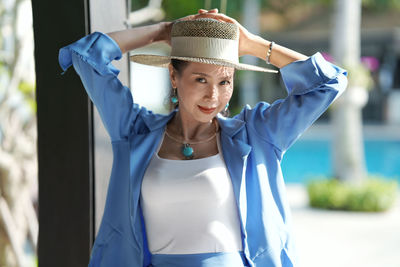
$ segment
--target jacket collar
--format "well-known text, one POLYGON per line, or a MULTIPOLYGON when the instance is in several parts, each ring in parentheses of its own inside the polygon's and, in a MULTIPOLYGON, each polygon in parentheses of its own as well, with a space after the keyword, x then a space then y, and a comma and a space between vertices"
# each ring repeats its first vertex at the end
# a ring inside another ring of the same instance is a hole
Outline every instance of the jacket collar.
MULTIPOLYGON (((235 134, 241 130, 245 124, 245 122, 241 120, 233 118, 228 118, 221 116, 223 115, 218 114, 217 117, 220 126, 222 131, 227 135, 232 138, 235 134)), ((177 111, 177 108, 170 113, 166 115, 150 116, 144 116, 143 118, 146 125, 150 131, 154 131, 161 128, 165 127, 169 120, 173 118, 177 111)))
POLYGON ((228 118, 218 114, 217 117, 218 121, 222 131, 223 132, 231 138, 244 127, 245 123, 243 120, 241 120, 233 118, 228 118))
POLYGON ((166 115, 162 114, 155 114, 151 113, 151 115, 147 115, 142 117, 149 131, 154 131, 165 127, 169 120, 171 120, 177 111, 176 109, 170 113, 166 115))

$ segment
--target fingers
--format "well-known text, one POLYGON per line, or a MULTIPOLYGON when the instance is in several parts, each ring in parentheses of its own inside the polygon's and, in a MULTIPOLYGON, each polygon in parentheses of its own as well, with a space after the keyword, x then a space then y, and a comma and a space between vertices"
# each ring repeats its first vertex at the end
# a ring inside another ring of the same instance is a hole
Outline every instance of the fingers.
POLYGON ((210 13, 218 13, 218 9, 216 8, 214 9, 212 9, 208 11, 205 9, 199 9, 198 12, 199 14, 210 13))
POLYGON ((198 16, 201 17, 206 17, 215 19, 224 22, 235 23, 237 22, 233 19, 221 13, 217 13, 206 12, 202 13, 199 13, 198 16))
POLYGON ((233 20, 227 16, 221 13, 218 13, 218 9, 216 8, 214 9, 209 10, 203 9, 199 9, 197 14, 187 16, 177 20, 191 20, 199 18, 213 18, 220 21, 234 23, 234 20, 233 20))

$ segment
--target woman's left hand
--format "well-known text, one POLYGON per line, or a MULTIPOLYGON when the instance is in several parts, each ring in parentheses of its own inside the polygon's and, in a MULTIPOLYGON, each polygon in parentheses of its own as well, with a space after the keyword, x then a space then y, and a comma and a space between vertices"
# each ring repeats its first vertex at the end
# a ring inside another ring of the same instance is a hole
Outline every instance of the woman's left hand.
POLYGON ((171 45, 171 30, 174 23, 178 21, 199 19, 198 18, 210 17, 210 15, 218 13, 218 9, 213 9, 208 11, 204 9, 200 9, 197 14, 194 14, 183 17, 175 20, 171 22, 164 22, 162 23, 162 27, 161 34, 156 39, 156 41, 164 41, 168 44, 171 45))
POLYGON ((239 56, 246 55, 247 53, 248 55, 251 50, 251 42, 256 36, 250 32, 234 19, 224 14, 220 13, 219 14, 217 9, 211 10, 207 12, 206 10, 202 9, 199 10, 199 15, 197 15, 197 18, 206 17, 215 19, 221 21, 235 24, 238 26, 239 30, 239 56))

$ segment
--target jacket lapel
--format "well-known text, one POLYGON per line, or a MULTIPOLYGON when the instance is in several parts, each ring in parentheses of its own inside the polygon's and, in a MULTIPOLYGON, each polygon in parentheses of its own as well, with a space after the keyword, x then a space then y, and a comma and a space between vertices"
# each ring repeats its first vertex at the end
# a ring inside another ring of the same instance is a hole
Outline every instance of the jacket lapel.
POLYGON ((247 134, 244 128, 245 122, 241 120, 224 118, 218 117, 221 128, 221 145, 224 159, 229 173, 231 177, 233 189, 236 201, 240 214, 243 230, 246 226, 247 208, 246 185, 245 177, 247 159, 252 148, 242 140, 247 140, 247 134))
POLYGON ((140 206, 139 204, 140 198, 141 186, 145 171, 150 162, 153 155, 158 147, 167 123, 173 116, 176 111, 174 111, 169 114, 160 116, 151 113, 144 116, 142 116, 144 125, 142 125, 140 130, 141 134, 136 134, 131 137, 133 137, 130 141, 131 146, 130 149, 130 198, 131 224, 134 237, 139 247, 143 244, 142 222, 140 206))

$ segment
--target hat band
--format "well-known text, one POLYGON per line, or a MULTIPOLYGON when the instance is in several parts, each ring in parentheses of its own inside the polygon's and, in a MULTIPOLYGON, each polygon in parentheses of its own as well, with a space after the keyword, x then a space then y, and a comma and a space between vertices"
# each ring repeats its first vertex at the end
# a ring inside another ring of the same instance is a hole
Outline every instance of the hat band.
POLYGON ((171 37, 171 43, 172 47, 171 56, 186 57, 209 58, 228 60, 232 62, 238 63, 238 40, 223 39, 206 37, 171 37))

